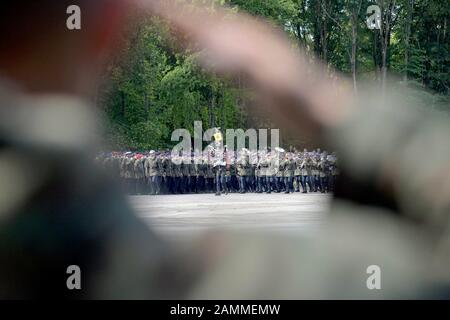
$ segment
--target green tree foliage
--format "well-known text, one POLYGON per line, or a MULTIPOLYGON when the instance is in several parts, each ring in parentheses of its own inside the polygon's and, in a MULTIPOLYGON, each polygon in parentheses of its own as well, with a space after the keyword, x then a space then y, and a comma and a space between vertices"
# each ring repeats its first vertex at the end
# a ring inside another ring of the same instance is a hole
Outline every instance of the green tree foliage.
POLYGON ((105 79, 109 80, 108 86, 102 90, 101 94, 108 121, 106 136, 107 143, 116 148, 141 150, 146 149, 167 148, 174 144, 170 140, 171 132, 178 128, 185 128, 193 132, 194 121, 201 120, 205 126, 220 126, 224 128, 232 128, 242 126, 242 118, 236 102, 238 92, 230 83, 206 72, 197 65, 196 58, 201 53, 186 51, 174 53, 169 26, 160 20, 154 18, 144 19, 131 26, 129 31, 124 35, 123 52, 119 52, 110 63, 105 79))
MULTIPOLYGON (((449 87, 450 79, 449 64, 449 29, 450 7, 446 1, 436 0, 221 0, 210 1, 196 0, 211 4, 211 11, 216 6, 228 5, 231 13, 241 11, 266 19, 285 32, 292 39, 293 47, 299 47, 312 56, 318 56, 333 69, 337 70, 353 79, 354 87, 361 80, 382 80, 383 44, 386 48, 385 64, 390 74, 398 74, 399 84, 425 88, 417 99, 423 100, 429 106, 449 113, 449 87), (383 43, 383 32, 368 29, 366 25, 366 8, 372 4, 377 4, 384 8, 382 25, 386 28, 389 16, 388 41, 383 43)), ((223 79, 205 71, 196 63, 197 57, 203 53, 192 48, 178 49, 171 27, 157 18, 143 18, 138 14, 123 37, 123 49, 110 61, 105 74, 105 85, 99 88, 99 102, 109 120, 106 135, 107 142, 117 148, 136 149, 167 148, 175 143, 170 141, 171 132, 177 128, 186 128, 192 132, 194 120, 202 121, 204 127, 243 128, 252 123, 246 115, 246 105, 252 98, 251 92, 247 89, 244 78, 232 79, 223 79)), ((269 122, 259 119, 265 126, 269 122)))

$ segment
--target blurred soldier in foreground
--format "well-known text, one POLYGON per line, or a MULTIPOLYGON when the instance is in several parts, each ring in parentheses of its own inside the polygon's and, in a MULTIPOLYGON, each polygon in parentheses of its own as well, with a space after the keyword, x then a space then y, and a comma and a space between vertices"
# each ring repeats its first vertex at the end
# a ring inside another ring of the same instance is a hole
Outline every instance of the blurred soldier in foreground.
MULTIPOLYGON (((182 297, 191 276, 183 273, 192 266, 187 259, 179 271, 172 252, 139 220, 135 217, 115 184, 90 163, 89 157, 98 147, 98 114, 85 100, 95 91, 98 67, 113 45, 127 11, 126 2, 121 0, 71 1, 57 1, 44 0, 4 2, 0 5, 0 35, 2 39, 0 56, 0 298, 141 298, 182 297), (71 31, 66 28, 66 8, 74 2, 82 7, 82 30, 71 31), (69 290, 66 283, 68 277, 67 268, 76 264, 81 270, 81 290, 69 290)), ((143 166, 130 153, 120 165, 121 178, 126 179, 131 192, 135 192, 135 181, 143 179, 143 166)))
MULTIPOLYGON (((170 1, 137 1, 152 12, 168 19, 176 28, 205 50, 199 61, 214 71, 233 75, 244 73, 249 77, 260 101, 257 112, 269 112, 274 120, 282 127, 303 136, 311 137, 315 143, 339 152, 342 174, 335 187, 336 198, 331 208, 332 214, 323 231, 311 239, 278 241, 274 239, 241 241, 247 237, 225 240, 231 248, 194 296, 199 297, 332 297, 337 298, 448 297, 450 285, 450 257, 448 220, 450 207, 450 176, 448 166, 450 159, 450 146, 444 142, 450 137, 450 125, 435 114, 421 110, 408 100, 409 92, 380 92, 377 86, 367 87, 360 85, 358 96, 354 96, 350 87, 329 78, 323 66, 312 63, 307 57, 292 50, 290 43, 282 34, 257 19, 242 15, 228 20, 226 11, 217 9, 215 13, 193 6, 183 8, 170 1), (369 290, 366 282, 368 266, 378 265, 384 277, 382 290, 369 290), (423 145, 427 145, 427 166, 416 160, 423 157, 423 145), (233 260, 241 258, 239 268, 233 268, 233 260), (261 268, 257 261, 268 262, 268 268, 261 268), (269 273, 276 268, 279 273, 269 273), (258 269, 257 273, 245 272, 258 269)), ((330 191, 330 183, 326 179, 331 166, 326 155, 317 150, 316 163, 311 163, 307 177, 316 176, 313 188, 325 192, 330 191)), ((279 163, 276 168, 277 190, 282 189, 279 163)))

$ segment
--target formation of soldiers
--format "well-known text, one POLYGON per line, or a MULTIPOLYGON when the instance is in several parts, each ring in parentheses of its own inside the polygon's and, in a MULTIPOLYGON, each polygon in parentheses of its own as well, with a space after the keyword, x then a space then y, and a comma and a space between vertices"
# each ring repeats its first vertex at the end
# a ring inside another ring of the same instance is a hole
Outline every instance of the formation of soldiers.
POLYGON ((260 193, 268 193, 319 192, 324 193, 333 191, 335 181, 338 175, 338 159, 334 153, 330 154, 320 150, 309 151, 305 149, 301 152, 287 152, 279 147, 274 150, 250 151, 244 148, 236 152, 227 150, 225 145, 219 158, 216 150, 210 149, 204 152, 194 152, 182 154, 172 155, 170 151, 151 151, 144 153, 121 152, 103 153, 96 157, 97 163, 113 172, 123 183, 128 194, 149 194, 153 195, 166 194, 211 193, 220 194, 253 192, 260 193))

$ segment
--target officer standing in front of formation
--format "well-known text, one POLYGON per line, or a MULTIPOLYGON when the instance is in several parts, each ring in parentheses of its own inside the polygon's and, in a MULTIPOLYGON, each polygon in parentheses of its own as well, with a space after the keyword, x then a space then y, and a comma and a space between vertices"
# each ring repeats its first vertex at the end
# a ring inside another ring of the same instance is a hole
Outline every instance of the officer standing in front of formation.
POLYGON ((216 191, 216 196, 220 196, 221 195, 222 183, 224 174, 225 164, 222 157, 223 157, 223 151, 219 150, 215 150, 214 157, 213 169, 215 173, 216 191))

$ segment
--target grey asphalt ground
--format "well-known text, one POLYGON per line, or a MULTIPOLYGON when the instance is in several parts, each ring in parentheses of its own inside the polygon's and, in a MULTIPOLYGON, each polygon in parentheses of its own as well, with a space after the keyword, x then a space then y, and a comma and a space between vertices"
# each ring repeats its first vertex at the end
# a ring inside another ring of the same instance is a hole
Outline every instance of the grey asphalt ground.
POLYGON ((246 194, 233 194, 218 196, 211 194, 168 195, 152 196, 130 196, 129 200, 139 217, 149 224, 154 230, 164 235, 175 235, 194 234, 217 229, 250 230, 289 233, 312 232, 318 228, 324 220, 331 196, 324 194, 303 194, 299 193, 287 194, 262 194, 248 193, 246 194))

